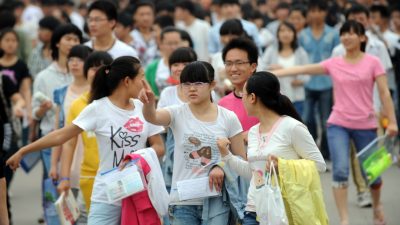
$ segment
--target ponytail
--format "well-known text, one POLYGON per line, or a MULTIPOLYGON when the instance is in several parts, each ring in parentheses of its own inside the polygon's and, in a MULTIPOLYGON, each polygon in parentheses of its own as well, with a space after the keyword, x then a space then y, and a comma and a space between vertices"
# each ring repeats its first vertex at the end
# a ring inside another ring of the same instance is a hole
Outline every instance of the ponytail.
POLYGON ((92 83, 90 96, 89 103, 93 101, 110 95, 111 94, 107 84, 107 77, 106 70, 109 70, 110 65, 102 65, 97 71, 94 79, 92 83))
POLYGON ((140 62, 137 58, 128 56, 123 56, 114 60, 111 64, 100 67, 97 71, 94 79, 92 84, 90 96, 89 103, 95 100, 111 95, 118 86, 122 80, 128 77, 133 80, 139 73, 141 67, 140 62))
POLYGON ((286 115, 291 117, 301 122, 303 122, 300 115, 299 115, 297 111, 288 97, 284 95, 280 94, 278 98, 278 108, 277 113, 280 115, 286 115))
POLYGON ((248 94, 254 93, 264 106, 280 115, 286 115, 291 117, 301 122, 303 122, 301 118, 294 107, 292 103, 287 96, 281 94, 279 81, 275 75, 269 72, 261 71, 262 72, 257 72, 250 77, 247 82, 246 89, 248 94))

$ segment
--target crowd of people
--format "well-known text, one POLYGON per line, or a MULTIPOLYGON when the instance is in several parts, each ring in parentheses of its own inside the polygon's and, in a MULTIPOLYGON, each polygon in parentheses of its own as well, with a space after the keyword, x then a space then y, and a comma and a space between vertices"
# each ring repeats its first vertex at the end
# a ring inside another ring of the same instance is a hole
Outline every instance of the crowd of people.
MULTIPOLYGON (((269 170, 271 163, 280 171, 280 159, 298 162, 302 159, 313 162, 310 168, 319 172, 327 170, 326 160, 332 162, 332 189, 341 225, 349 225, 348 192, 350 167, 357 190, 358 207, 372 207, 373 225, 386 225, 383 204, 380 198, 383 182, 379 177, 369 186, 355 154, 384 132, 391 137, 397 137, 400 105, 400 4, 387 0, 218 0, 207 1, 187 0, 32 0, 12 1, 2 0, 0 7, 0 163, 0 225, 12 225, 13 218, 8 189, 12 181, 14 172, 24 160, 39 152, 43 168, 43 182, 51 178, 60 193, 71 190, 79 205, 80 215, 75 224, 104 225, 131 224, 207 224, 211 225, 234 224, 252 225, 259 223, 256 201, 260 178, 259 171, 269 170), (148 153, 158 159, 145 171, 150 193, 135 200, 152 202, 147 206, 138 207, 127 199, 111 203, 107 198, 107 183, 101 174, 119 166, 122 170, 138 152, 146 158, 148 153), (192 181, 207 177, 210 190, 214 189, 221 195, 181 200, 182 186, 183 181, 192 181), (167 190, 170 196, 165 208, 160 196, 156 200, 151 191, 167 190), (159 168, 162 176, 155 173, 159 168)), ((51 219, 44 213, 39 222, 51 225, 59 225, 59 221, 51 219)), ((323 219, 306 224, 328 224, 323 219)), ((43 189, 43 208, 46 200, 43 189)))

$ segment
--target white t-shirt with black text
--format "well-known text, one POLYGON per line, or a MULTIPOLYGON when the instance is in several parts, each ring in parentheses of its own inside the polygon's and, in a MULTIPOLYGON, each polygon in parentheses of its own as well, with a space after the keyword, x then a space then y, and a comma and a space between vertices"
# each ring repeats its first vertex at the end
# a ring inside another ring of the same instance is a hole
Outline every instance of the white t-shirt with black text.
POLYGON ((146 144, 148 137, 158 134, 165 129, 160 126, 156 126, 146 121, 142 113, 143 103, 136 99, 133 102, 135 108, 132 110, 125 110, 116 106, 110 101, 108 97, 104 97, 89 104, 72 123, 86 131, 95 133, 98 144, 100 162, 98 172, 95 181, 91 200, 97 202, 108 202, 105 190, 105 184, 102 180, 100 174, 113 168, 118 167, 123 160, 125 156, 140 149, 146 148, 146 144))
POLYGON ((203 199, 184 201, 179 201, 177 189, 177 181, 206 177, 213 165, 221 160, 221 157, 217 145, 217 138, 225 137, 230 138, 242 132, 242 127, 236 115, 232 112, 222 107, 218 106, 218 115, 216 120, 212 122, 204 122, 197 119, 192 113, 188 104, 184 104, 164 108, 169 111, 171 118, 171 122, 169 126, 173 133, 175 142, 172 184, 170 196, 172 205, 203 205, 203 199))

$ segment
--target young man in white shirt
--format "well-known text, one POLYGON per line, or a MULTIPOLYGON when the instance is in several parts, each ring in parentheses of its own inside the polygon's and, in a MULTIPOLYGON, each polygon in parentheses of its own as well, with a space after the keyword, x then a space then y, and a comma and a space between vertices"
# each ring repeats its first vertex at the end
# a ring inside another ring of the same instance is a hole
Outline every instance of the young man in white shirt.
POLYGON ((175 17, 179 22, 177 23, 177 27, 181 28, 189 33, 194 43, 194 49, 198 56, 199 60, 205 61, 209 61, 208 44, 208 33, 210 29, 210 25, 207 22, 197 18, 194 16, 195 10, 195 3, 189 0, 184 0, 177 3, 175 11, 175 17))
POLYGON ((85 43, 85 45, 90 47, 96 51, 105 51, 109 53, 114 59, 123 56, 129 56, 138 57, 137 51, 128 45, 118 40, 113 34, 113 29, 115 28, 117 20, 117 9, 115 5, 111 2, 98 0, 91 4, 88 10, 88 16, 87 21, 89 29, 90 36, 92 37, 92 40, 85 43))

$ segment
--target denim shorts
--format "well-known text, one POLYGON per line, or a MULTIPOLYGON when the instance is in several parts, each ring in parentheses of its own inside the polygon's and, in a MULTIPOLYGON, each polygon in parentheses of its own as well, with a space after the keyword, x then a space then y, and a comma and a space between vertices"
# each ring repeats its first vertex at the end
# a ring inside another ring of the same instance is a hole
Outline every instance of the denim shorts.
POLYGON ((121 216, 121 206, 106 203, 94 202, 92 200, 91 204, 88 221, 88 225, 118 225, 120 224, 121 216))
MULTIPOLYGON (((348 185, 350 154, 350 140, 353 141, 357 152, 361 151, 363 148, 373 141, 377 137, 377 133, 376 129, 361 130, 357 129, 351 129, 336 125, 328 124, 327 133, 328 144, 332 162, 333 176, 333 187, 347 187, 348 185)), ((376 186, 382 184, 381 178, 378 178, 371 186, 376 186)), ((362 175, 365 177, 365 174, 362 175)))

